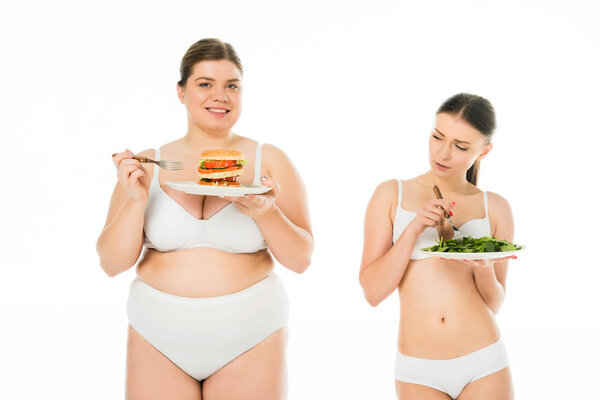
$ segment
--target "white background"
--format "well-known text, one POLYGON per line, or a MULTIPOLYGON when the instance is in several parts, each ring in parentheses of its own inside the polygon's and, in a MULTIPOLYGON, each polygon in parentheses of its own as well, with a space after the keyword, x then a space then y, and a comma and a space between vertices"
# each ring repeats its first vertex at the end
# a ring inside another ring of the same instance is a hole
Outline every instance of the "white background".
POLYGON ((127 320, 124 307, 133 269, 111 279, 100 268, 95 248, 116 177, 110 154, 127 147, 137 152, 176 139, 186 132, 185 110, 176 97, 179 61, 190 44, 203 37, 218 37, 235 45, 244 65, 244 112, 234 131, 284 149, 300 171, 308 189, 316 245, 312 265, 303 276, 277 268, 289 291, 292 307, 289 353, 289 399, 394 399, 393 369, 399 308, 396 294, 374 309, 365 302, 358 281, 364 212, 376 184, 391 178, 410 178, 427 170, 427 141, 436 108, 449 96, 462 91, 485 95, 495 106, 499 123, 492 152, 481 165, 480 188, 502 194, 511 203, 516 220, 516 242, 528 245, 528 251, 510 264, 507 297, 498 319, 509 354, 518 399, 598 399, 599 320, 598 197, 594 191, 600 142, 597 118, 600 62, 598 17, 590 2, 561 3, 512 1, 316 2, 228 1, 216 2, 174 2, 167 7, 150 2, 23 2, 0 11, 1 73, 2 224, 0 294, 0 399, 117 399, 123 396, 127 320))

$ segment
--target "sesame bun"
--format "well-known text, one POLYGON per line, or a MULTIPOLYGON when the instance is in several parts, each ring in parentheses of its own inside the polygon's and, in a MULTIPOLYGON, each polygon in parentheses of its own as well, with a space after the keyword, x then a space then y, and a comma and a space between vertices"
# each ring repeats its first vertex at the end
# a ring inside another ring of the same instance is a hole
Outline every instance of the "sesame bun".
POLYGON ((219 179, 236 176, 244 174, 243 173, 243 169, 239 169, 230 171, 220 172, 216 172, 204 173, 200 172, 200 177, 204 179, 219 179))
POLYGON ((236 150, 212 149, 203 151, 200 155, 200 161, 205 160, 241 160, 245 159, 245 155, 241 152, 236 150))

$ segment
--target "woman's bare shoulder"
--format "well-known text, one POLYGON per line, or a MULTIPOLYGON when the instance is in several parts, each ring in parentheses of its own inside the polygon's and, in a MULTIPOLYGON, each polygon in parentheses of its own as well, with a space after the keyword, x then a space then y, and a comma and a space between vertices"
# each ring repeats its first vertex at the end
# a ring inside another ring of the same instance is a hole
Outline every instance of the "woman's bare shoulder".
POLYGON ((488 203, 488 207, 496 210, 503 211, 510 211, 510 205, 507 199, 495 192, 487 191, 488 203))
POLYGON ((263 143, 262 146, 262 152, 264 156, 270 159, 272 158, 279 159, 284 158, 288 158, 287 155, 282 149, 275 145, 270 143, 263 143))
POLYGON ((397 202, 399 186, 402 183, 397 179, 389 179, 378 184, 374 190, 371 199, 371 204, 377 207, 391 207, 397 202))
POLYGON ((392 178, 394 179, 389 179, 378 184, 375 189, 375 193, 382 195, 388 196, 392 195, 396 196, 398 192, 398 188, 401 183, 399 179, 392 178))
POLYGON ((277 170, 280 172, 283 170, 295 171, 295 167, 292 161, 285 151, 277 146, 273 144, 269 143, 263 143, 261 152, 262 154, 262 162, 265 167, 270 174, 277 170))

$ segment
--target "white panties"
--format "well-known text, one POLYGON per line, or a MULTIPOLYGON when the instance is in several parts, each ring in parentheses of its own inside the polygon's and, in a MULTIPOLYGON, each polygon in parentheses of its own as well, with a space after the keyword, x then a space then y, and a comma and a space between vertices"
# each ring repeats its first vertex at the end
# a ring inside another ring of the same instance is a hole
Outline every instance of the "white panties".
POLYGON ((399 381, 427 386, 446 393, 453 399, 457 398, 467 384, 508 367, 508 358, 505 346, 501 338, 495 343, 471 353, 457 358, 445 360, 436 360, 424 359, 407 356, 397 352, 396 357, 395 378, 399 381))
POLYGON ((267 278, 242 291, 226 295, 207 298, 196 298, 180 297, 162 292, 150 286, 137 278, 131 283, 127 307, 127 311, 130 325, 154 347, 185 372, 197 380, 204 380, 224 366, 265 339, 288 323, 289 305, 285 289, 279 277, 272 273, 267 278))

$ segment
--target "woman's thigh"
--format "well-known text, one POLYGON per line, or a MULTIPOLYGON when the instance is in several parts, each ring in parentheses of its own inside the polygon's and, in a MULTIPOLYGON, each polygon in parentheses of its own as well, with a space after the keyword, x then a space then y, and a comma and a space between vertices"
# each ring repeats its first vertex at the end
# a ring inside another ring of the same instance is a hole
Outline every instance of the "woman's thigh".
POLYGON ((254 347, 241 355, 219 370, 203 382, 203 400, 241 399, 248 400, 280 400, 286 398, 287 386, 286 351, 287 337, 287 328, 281 328, 254 347))
POLYGON ((133 400, 176 399, 185 400, 201 400, 202 396, 200 383, 188 375, 157 350, 136 331, 129 325, 127 348, 126 387, 126 400, 133 400))
POLYGON ((458 400, 472 400, 485 398, 487 400, 510 400, 514 399, 514 394, 512 380, 509 367, 507 367, 499 371, 474 381, 468 384, 457 399, 458 400))
POLYGON ((398 400, 451 400, 451 397, 444 393, 436 389, 427 386, 403 382, 399 381, 395 381, 396 383, 396 391, 398 400))

